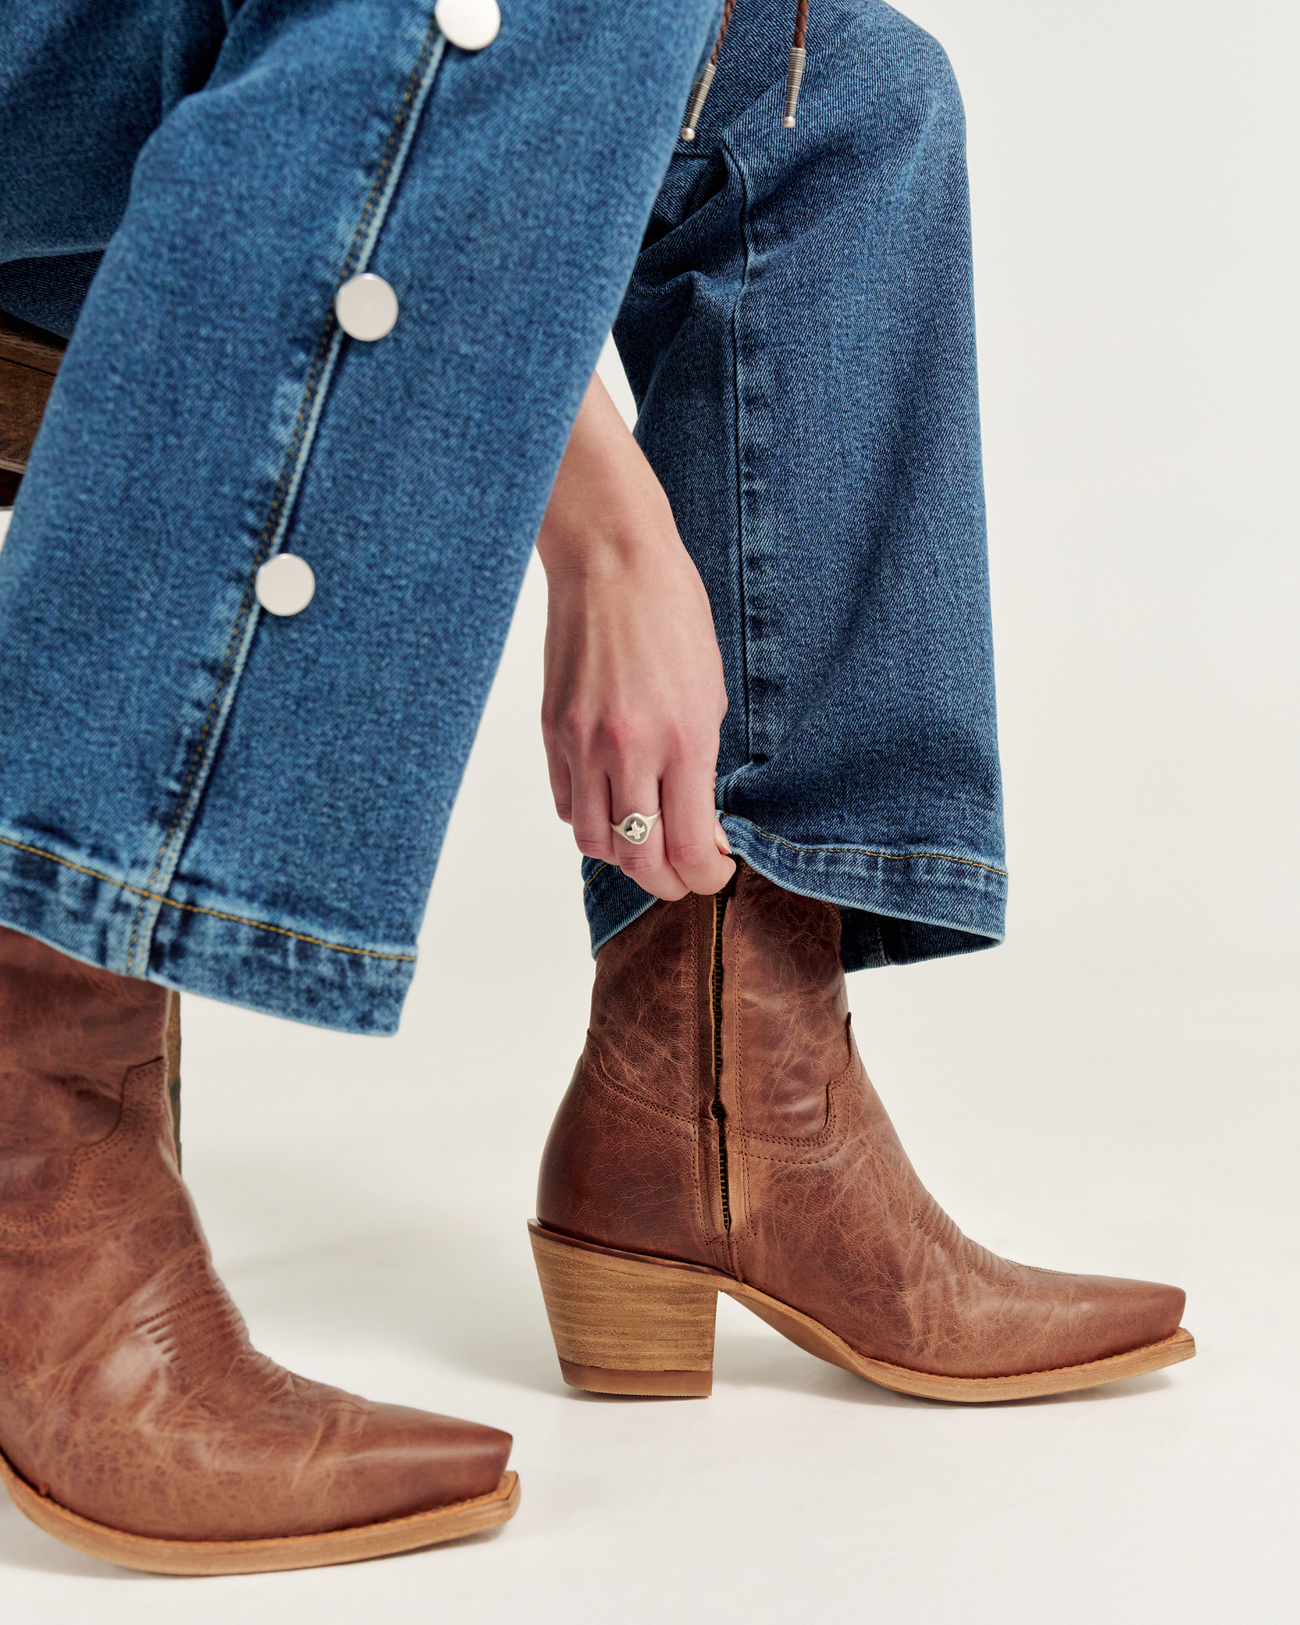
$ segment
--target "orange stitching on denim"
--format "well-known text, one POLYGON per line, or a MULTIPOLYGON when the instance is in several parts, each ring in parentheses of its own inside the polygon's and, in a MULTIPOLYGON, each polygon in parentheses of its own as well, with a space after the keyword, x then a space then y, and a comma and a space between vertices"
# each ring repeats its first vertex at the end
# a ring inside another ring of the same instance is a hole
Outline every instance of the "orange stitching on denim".
POLYGON ((745 823, 763 838, 796 851, 815 855, 823 853, 846 853, 894 861, 907 861, 918 858, 931 859, 976 867, 1004 878, 1008 878, 1007 872, 981 861, 935 852, 890 853, 852 846, 802 846, 766 831, 749 820, 737 815, 727 814, 738 822, 745 823))
MULTIPOLYGON (((729 814, 725 815, 746 824, 763 838, 798 852, 815 855, 822 853, 843 853, 894 861, 908 861, 915 858, 933 859, 976 867, 1005 879, 1009 878, 1007 872, 977 860, 933 852, 889 853, 853 846, 802 846, 770 833, 740 815, 729 814)), ((584 895, 604 869, 612 866, 603 862, 584 885, 584 895)))
POLYGON ((343 953, 391 961, 415 963, 418 956, 383 952, 339 944, 281 927, 206 907, 182 902, 154 892, 149 892, 35 846, 0 836, 0 844, 44 858, 148 901, 153 901, 182 911, 210 916, 234 923, 288 937, 308 944, 343 953))
MULTIPOLYGON (((173 820, 143 890, 127 887, 147 900, 158 900, 151 889, 176 842, 188 829, 187 813, 191 810, 193 785, 209 754, 208 736, 231 679, 235 654, 251 609, 257 575, 274 534, 296 469, 306 424, 338 324, 331 302, 307 379, 282 468, 219 671, 217 686, 204 718, 173 820)), ((410 111, 410 106, 439 33, 436 21, 431 21, 396 114, 390 134, 339 277, 340 285, 351 274, 410 111)), ((137 912, 126 957, 128 971, 132 965, 145 911, 143 903, 137 912)))

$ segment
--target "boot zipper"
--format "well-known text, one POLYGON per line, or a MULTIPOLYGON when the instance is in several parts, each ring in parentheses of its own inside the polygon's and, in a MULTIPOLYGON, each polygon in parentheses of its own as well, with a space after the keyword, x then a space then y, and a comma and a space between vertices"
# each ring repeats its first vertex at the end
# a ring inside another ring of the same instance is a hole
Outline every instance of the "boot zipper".
POLYGON ((725 1124, 726 1112, 721 1098, 723 998, 723 927, 728 899, 732 886, 715 895, 714 908, 714 932, 711 977, 712 1045, 714 1097, 709 1111, 718 1125, 718 1143, 720 1194, 724 1229, 728 1234, 732 1228, 729 1192, 728 1157, 725 1124))

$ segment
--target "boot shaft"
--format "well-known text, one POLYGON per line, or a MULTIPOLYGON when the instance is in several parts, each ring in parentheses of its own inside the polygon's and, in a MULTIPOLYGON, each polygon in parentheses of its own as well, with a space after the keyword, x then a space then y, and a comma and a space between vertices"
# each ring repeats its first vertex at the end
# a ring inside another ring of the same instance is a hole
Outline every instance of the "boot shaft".
POLYGON ((827 1083, 844 1071, 849 1059, 847 991, 840 956, 840 919, 834 906, 783 890, 741 862, 735 880, 716 896, 690 896, 676 903, 658 903, 599 950, 589 1033, 609 1075, 683 1117, 716 1116, 715 1101, 745 1119, 755 1134, 770 1135, 806 1131, 814 1120, 824 1121, 827 1083))
MULTIPOLYGON (((25 935, 0 929, 0 1431, 15 1449, 60 1412, 48 1396, 77 1366, 94 1375, 100 1339, 107 1350, 132 1333, 127 1323, 148 1316, 155 1302, 206 1293, 210 1269, 202 1233, 177 1172, 168 1091, 168 1029, 172 998, 167 989, 86 966, 25 935)), ((224 1309, 204 1334, 208 1352, 227 1351, 243 1332, 224 1309)))
POLYGON ((167 989, 86 966, 21 933, 0 927, 0 1210, 54 1198, 77 1149, 103 1141, 119 1123, 127 1074, 165 1054, 169 996, 167 989))
POLYGON ((587 1044, 548 1140, 539 1184, 538 1217, 542 1225, 606 1245, 649 1251, 734 1271, 738 1266, 734 1232, 743 1227, 752 1184, 745 1172, 748 1142, 819 1133, 826 1123, 828 1086, 850 1063, 847 999, 839 953, 840 918, 833 906, 781 890, 742 863, 733 884, 721 894, 656 904, 599 950, 587 1044))
POLYGON ((815 1133, 826 1123, 827 1085, 844 1071, 850 1060, 847 993, 840 955, 841 919, 832 905, 783 890, 742 864, 730 899, 722 899, 722 933, 713 973, 720 986, 721 1041, 717 1057, 718 1093, 729 1121, 749 1134, 778 1140, 815 1133))

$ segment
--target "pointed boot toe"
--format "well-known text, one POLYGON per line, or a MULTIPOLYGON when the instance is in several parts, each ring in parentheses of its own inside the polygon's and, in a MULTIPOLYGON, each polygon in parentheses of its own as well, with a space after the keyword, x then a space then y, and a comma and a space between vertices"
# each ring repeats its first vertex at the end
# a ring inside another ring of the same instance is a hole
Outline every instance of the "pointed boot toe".
POLYGON ((587 1042, 543 1155, 533 1247, 563 1375, 574 1386, 603 1392, 701 1396, 710 1392, 716 1294, 726 1292, 804 1349, 899 1392, 958 1401, 1005 1400, 1084 1388, 1157 1369, 1194 1355, 1194 1341, 1179 1325, 1184 1294, 1161 1284, 1062 1274, 1012 1263, 969 1241, 921 1185, 861 1064, 854 1041, 840 956, 840 919, 834 906, 784 891, 741 862, 731 886, 717 896, 657 903, 600 948, 587 1042))
POLYGON ((1183 1290, 1174 1286, 1142 1280, 1104 1277, 1076 1277, 1083 1291, 1080 1303, 1080 1346, 1089 1349, 1088 1357, 1100 1359, 1168 1341, 1178 1333, 1187 1297, 1183 1290))
POLYGON ((490 1426, 394 1405, 374 1405, 364 1426, 338 1448, 338 1472, 346 1485, 347 1511, 359 1523, 378 1522, 457 1502, 472 1500, 494 1492, 505 1474, 512 1443, 511 1435, 490 1426))
POLYGON ((0 929, 0 1315, 0 1479, 20 1509, 45 1530, 85 1553, 127 1567, 177 1575, 258 1572, 348 1562, 456 1539, 507 1521, 518 1502, 517 1478, 505 1469, 511 1438, 494 1428, 398 1406, 379 1405, 286 1371, 251 1347, 243 1321, 217 1276, 177 1165, 164 1042, 169 997, 164 989, 93 970, 17 933, 0 929))

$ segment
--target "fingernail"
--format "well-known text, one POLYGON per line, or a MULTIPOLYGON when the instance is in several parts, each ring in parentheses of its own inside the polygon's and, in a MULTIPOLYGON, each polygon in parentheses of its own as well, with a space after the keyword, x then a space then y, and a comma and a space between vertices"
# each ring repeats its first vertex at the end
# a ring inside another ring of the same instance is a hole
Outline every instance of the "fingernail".
POLYGON ((715 840, 719 851, 725 855, 731 856, 731 848, 727 836, 720 820, 716 820, 715 840))

